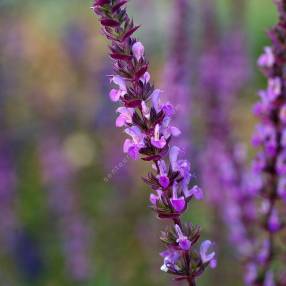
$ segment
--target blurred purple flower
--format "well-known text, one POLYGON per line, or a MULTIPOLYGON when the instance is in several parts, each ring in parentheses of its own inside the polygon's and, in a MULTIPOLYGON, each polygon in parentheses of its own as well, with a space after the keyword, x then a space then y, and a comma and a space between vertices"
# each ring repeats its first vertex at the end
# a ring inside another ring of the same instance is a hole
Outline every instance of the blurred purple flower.
POLYGON ((43 181, 46 187, 51 210, 56 218, 63 242, 63 249, 66 267, 70 277, 75 281, 88 281, 90 275, 89 252, 89 239, 88 241, 89 231, 87 223, 78 210, 76 194, 72 189, 72 183, 74 179, 74 170, 65 157, 63 153, 63 150, 57 137, 53 136, 45 136, 39 147, 39 154, 42 167, 43 181))
MULTIPOLYGON (((275 282, 276 274, 272 272, 272 264, 285 263, 279 260, 280 254, 285 255, 285 250, 279 249, 275 241, 278 232, 284 228, 284 223, 283 219, 285 212, 279 206, 278 200, 283 197, 284 181, 286 173, 286 154, 284 138, 285 126, 284 114, 285 102, 285 69, 286 59, 285 55, 286 19, 286 0, 275 1, 279 14, 279 22, 270 30, 269 35, 272 41, 272 47, 266 47, 264 53, 258 60, 258 64, 268 80, 268 88, 264 91, 260 92, 260 105, 264 104, 263 111, 256 113, 260 121, 257 128, 259 135, 255 134, 255 146, 260 149, 259 157, 263 157, 263 167, 256 168, 257 174, 260 178, 262 183, 259 194, 263 199, 262 203, 260 220, 267 237, 262 246, 262 248, 258 249, 258 254, 254 253, 253 257, 250 257, 251 263, 261 262, 256 265, 258 273, 251 285, 264 285, 262 286, 283 285, 279 281, 275 282)), ((261 231, 256 234, 256 240, 259 241, 259 237, 263 235, 261 231)))

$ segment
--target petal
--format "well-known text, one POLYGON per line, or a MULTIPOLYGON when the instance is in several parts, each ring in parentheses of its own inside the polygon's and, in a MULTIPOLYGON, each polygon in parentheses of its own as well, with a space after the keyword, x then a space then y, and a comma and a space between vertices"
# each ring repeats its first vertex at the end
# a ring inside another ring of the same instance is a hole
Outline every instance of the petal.
POLYGON ((116 127, 123 127, 125 125, 126 121, 126 117, 122 114, 120 114, 116 120, 116 127))
POLYGON ((135 145, 131 146, 128 150, 128 155, 134 160, 138 160, 139 158, 139 148, 135 145))
POLYGON ((142 141, 144 137, 142 132, 141 132, 140 128, 136 126, 131 126, 133 127, 127 128, 125 129, 125 133, 132 137, 133 141, 137 144, 141 143, 141 141, 142 141))
POLYGON ((172 136, 176 137, 180 135, 181 135, 181 133, 180 129, 179 129, 176 127, 172 126, 171 128, 170 126, 170 131, 172 135, 172 136))
POLYGON ((170 256, 170 251, 168 250, 164 250, 166 251, 162 251, 160 254, 161 257, 165 258, 169 256, 170 256))
POLYGON ((257 276, 257 269, 256 265, 251 263, 252 264, 248 264, 246 268, 246 273, 244 278, 247 285, 252 285, 255 280, 257 276))
POLYGON ((172 104, 168 103, 165 103, 162 108, 166 116, 171 117, 175 114, 175 110, 172 104))
POLYGON ((201 258, 203 263, 206 263, 212 260, 215 256, 215 252, 210 252, 212 253, 208 254, 207 253, 209 249, 212 245, 212 242, 208 240, 204 241, 203 241, 200 247, 200 252, 201 258))
POLYGON ((286 123, 286 105, 285 104, 281 107, 280 112, 280 120, 284 123, 286 123))
POLYGON ((144 74, 140 79, 140 81, 144 84, 148 83, 150 81, 151 77, 149 72, 145 72, 144 74))
POLYGON ((154 194, 150 194, 150 202, 155 206, 156 206, 159 199, 159 197, 158 196, 154 194))
POLYGON ((118 90, 114 89, 112 89, 109 94, 109 96, 111 100, 111 101, 115 102, 119 101, 120 97, 120 92, 118 90))
POLYGON ((210 267, 213 269, 217 267, 217 261, 215 258, 211 260, 210 263, 210 267))
POLYGON ((143 56, 144 54, 144 47, 142 43, 141 42, 137 42, 133 44, 132 49, 133 54, 135 57, 138 62, 143 56))
POLYGON ((281 224, 276 210, 275 209, 273 210, 268 222, 268 228, 271 233, 274 233, 278 231, 279 229, 280 231, 281 224))
POLYGON ((175 230, 179 238, 183 236, 182 230, 181 229, 179 225, 175 224, 175 230))
POLYGON ((159 149, 161 149, 165 147, 166 143, 166 139, 162 136, 160 140, 157 140, 153 137, 151 137, 151 144, 155 147, 159 149))
POLYGON ((133 146, 134 143, 129 139, 126 139, 123 146, 123 152, 126 153, 127 153, 130 147, 133 146))
POLYGON ((202 189, 197 186, 194 186, 190 191, 191 194, 195 196, 194 197, 198 200, 202 200, 204 196, 202 190, 202 189))
POLYGON ((191 248, 191 242, 187 239, 183 239, 179 241, 179 244, 180 248, 187 251, 188 250, 191 248))
POLYGON ((157 113, 161 111, 160 104, 160 96, 161 90, 157 89, 155 89, 152 94, 151 96, 152 100, 152 104, 154 108, 157 113))
POLYGON ((158 124, 156 124, 154 131, 154 138, 157 140, 159 140, 160 136, 160 125, 158 124))
POLYGON ((144 115, 145 118, 149 119, 150 117, 150 110, 148 106, 147 106, 145 101, 142 101, 141 103, 142 111, 144 115))
POLYGON ((176 146, 172 146, 170 149, 169 156, 171 166, 174 172, 175 171, 177 170, 177 160, 179 153, 181 150, 180 148, 176 146))
POLYGON ((175 210, 176 212, 180 213, 185 209, 186 203, 184 197, 179 197, 181 198, 172 198, 170 199, 172 206, 175 210))
POLYGON ((160 176, 159 178, 159 182, 161 186, 165 189, 169 186, 170 181, 168 177, 166 176, 160 176))
POLYGON ((121 89, 119 90, 125 90, 126 92, 126 84, 124 79, 120 76, 113 76, 111 80, 114 84, 119 85, 117 86, 121 89))
POLYGON ((168 272, 168 267, 164 264, 163 264, 160 269, 160 270, 164 272, 168 272))
POLYGON ((161 175, 163 175, 167 173, 167 168, 166 164, 164 160, 160 160, 159 162, 158 160, 159 170, 161 175))

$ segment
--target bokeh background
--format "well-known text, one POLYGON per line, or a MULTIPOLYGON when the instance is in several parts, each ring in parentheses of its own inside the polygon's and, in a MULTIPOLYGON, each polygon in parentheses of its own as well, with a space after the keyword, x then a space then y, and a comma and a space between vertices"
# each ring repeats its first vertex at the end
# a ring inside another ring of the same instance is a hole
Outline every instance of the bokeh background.
MULTIPOLYGON (((148 207, 148 189, 142 184, 141 177, 147 170, 140 162, 132 162, 122 152, 123 133, 114 127, 115 106, 108 101, 109 81, 107 75, 113 74, 107 54, 107 43, 101 34, 96 17, 90 9, 91 1, 67 0, 0 0, 0 224, 0 286, 66 286, 70 285, 105 286, 147 286, 174 285, 169 276, 159 271, 161 260, 158 254, 162 248, 158 238, 162 227, 148 207)), ((256 99, 257 90, 265 86, 264 80, 256 67, 256 59, 268 41, 265 32, 276 20, 275 8, 271 0, 251 0, 246 2, 244 17, 240 27, 245 37, 248 57, 248 79, 237 95, 231 112, 235 123, 233 128, 236 135, 245 145, 249 145, 252 129, 255 122, 251 112, 251 105, 256 99)), ((153 78, 157 85, 164 82, 165 69, 172 40, 173 0, 131 0, 128 8, 137 23, 143 26, 136 35, 145 45, 147 54, 150 60, 153 78)), ((219 262, 216 271, 208 270, 198 285, 243 285, 241 271, 235 252, 235 246, 229 243, 224 228, 216 217, 216 213, 205 203, 198 202, 191 207, 185 218, 202 225, 203 237, 207 236, 217 241, 219 262)), ((188 0, 191 4, 190 35, 191 47, 189 51, 194 60, 189 68, 194 75, 200 71, 196 60, 200 58, 205 36, 200 26, 204 21, 200 0, 188 0)), ((233 19, 232 0, 213 0, 220 34, 229 31, 233 19)), ((194 128, 192 134, 184 134, 200 150, 201 123, 207 115, 200 108, 195 94, 196 80, 190 99, 196 111, 193 115, 194 128)), ((250 146, 249 159, 253 151, 250 146)), ((225 37, 226 46, 229 39, 225 37)))

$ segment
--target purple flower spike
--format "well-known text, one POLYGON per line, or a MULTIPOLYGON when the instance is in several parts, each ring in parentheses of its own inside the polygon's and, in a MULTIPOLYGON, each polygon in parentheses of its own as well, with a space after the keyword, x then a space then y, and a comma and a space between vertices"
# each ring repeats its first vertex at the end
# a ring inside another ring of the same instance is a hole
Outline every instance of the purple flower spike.
MULTIPOLYGON (((125 132, 129 137, 124 141, 123 151, 136 161, 141 156, 142 160, 152 162, 153 171, 149 172, 147 177, 143 177, 144 182, 155 192, 150 195, 152 208, 160 219, 170 220, 173 225, 177 225, 177 233, 178 237, 174 240, 173 228, 167 230, 161 239, 168 249, 161 254, 165 260, 161 270, 175 275, 175 279, 186 280, 190 286, 194 286, 198 277, 203 273, 206 267, 197 257, 195 245, 190 245, 196 243, 200 235, 199 228, 195 228, 190 224, 182 223, 181 216, 191 202, 193 197, 200 199, 202 195, 199 188, 190 186, 190 163, 183 159, 178 160, 178 156, 181 150, 178 146, 171 146, 171 138, 180 135, 181 131, 172 124, 172 118, 176 112, 172 103, 163 101, 160 89, 156 89, 151 82, 151 76, 148 71, 149 65, 143 44, 132 36, 139 27, 135 25, 128 15, 125 7, 126 1, 121 0, 98 1, 93 4, 93 10, 99 17, 103 33, 110 42, 110 57, 113 63, 114 74, 111 78, 111 83, 115 85, 110 94, 111 100, 121 105, 117 110, 119 115, 116 121, 116 126, 125 128, 125 132), (184 190, 192 189, 192 194, 187 200, 184 195, 184 190), (183 234, 190 234, 190 239, 183 234)), ((181 9, 186 6, 180 4, 181 0, 177 0, 181 9)))
POLYGON ((181 228, 177 225, 175 225, 175 229, 178 236, 178 239, 176 241, 179 245, 181 249, 186 251, 190 249, 191 247, 191 242, 188 238, 188 237, 183 234, 181 228))
MULTIPOLYGON (((279 18, 279 22, 270 30, 269 34, 272 41, 272 47, 266 47, 263 55, 259 58, 258 62, 268 81, 268 88, 260 93, 261 99, 259 103, 264 108, 263 112, 258 112, 257 115, 260 121, 255 137, 255 145, 260 148, 259 156, 262 159, 254 162, 261 184, 257 196, 263 198, 261 217, 256 220, 264 222, 258 226, 263 226, 266 238, 261 249, 258 253, 255 252, 248 260, 256 266, 258 277, 249 285, 261 285, 266 286, 279 285, 283 285, 281 275, 272 272, 272 266, 282 261, 277 253, 285 255, 285 250, 281 249, 276 243, 276 237, 281 230, 285 228, 282 220, 284 209, 279 207, 278 201, 280 198, 285 199, 286 152, 286 99, 285 95, 286 87, 285 82, 286 48, 285 44, 286 32, 286 0, 275 1, 278 8, 279 18)), ((255 233, 258 237, 259 232, 255 233)), ((254 239, 254 243, 258 244, 254 239)))

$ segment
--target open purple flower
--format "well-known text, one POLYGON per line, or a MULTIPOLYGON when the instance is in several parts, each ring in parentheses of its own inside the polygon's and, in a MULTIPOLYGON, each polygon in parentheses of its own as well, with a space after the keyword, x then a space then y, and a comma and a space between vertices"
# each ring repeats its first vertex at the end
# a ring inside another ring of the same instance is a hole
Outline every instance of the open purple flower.
POLYGON ((159 182, 162 187, 162 188, 166 189, 169 185, 170 181, 167 173, 168 172, 167 167, 165 161, 161 160, 162 161, 158 161, 159 169, 159 175, 157 177, 159 180, 159 182))
POLYGON ((114 89, 111 90, 109 96, 112 101, 116 102, 120 100, 120 98, 121 98, 125 95, 127 91, 126 89, 126 85, 125 81, 122 77, 118 76, 114 76, 111 78, 111 82, 112 82, 118 86, 119 88, 118 90, 114 89))
POLYGON ((264 54, 261 55, 258 60, 258 65, 261 67, 271 68, 274 65, 275 59, 273 52, 271 47, 265 47, 264 50, 264 54))
POLYGON ((165 272, 167 272, 170 270, 179 270, 177 265, 176 264, 180 257, 180 256, 179 252, 172 248, 170 248, 165 251, 161 252, 160 254, 164 259, 164 263, 161 267, 161 270, 165 272))
POLYGON ((125 129, 125 133, 131 136, 132 137, 132 141, 131 139, 126 139, 124 143, 123 149, 124 153, 128 153, 131 158, 135 160, 137 160, 139 157, 139 150, 145 146, 144 141, 144 135, 141 131, 137 126, 132 126, 132 127, 125 129))
POLYGON ((281 261, 279 253, 285 253, 276 243, 276 239, 277 233, 283 229, 282 215, 283 209, 279 207, 278 200, 284 196, 285 188, 286 162, 286 134, 285 136, 286 120, 285 82, 286 48, 285 44, 286 32, 286 0, 275 1, 278 8, 279 18, 279 22, 270 30, 269 34, 272 41, 272 47, 266 47, 263 55, 259 58, 258 63, 262 68, 262 72, 266 75, 268 82, 268 86, 266 90, 260 93, 261 101, 265 109, 262 113, 256 113, 260 120, 260 124, 254 138, 254 142, 256 146, 262 148, 259 152, 262 163, 256 164, 257 174, 261 181, 261 185, 259 189, 258 195, 263 198, 261 217, 262 224, 265 235, 266 239, 259 253, 250 258, 251 262, 256 265, 258 275, 251 285, 284 285, 278 274, 275 278, 271 266, 281 261))
POLYGON ((160 125, 158 124, 156 124, 154 131, 154 136, 151 137, 151 144, 155 147, 159 149, 161 149, 165 147, 166 143, 166 138, 165 140, 164 136, 160 136, 160 125))
POLYGON ((144 47, 142 43, 141 42, 137 42, 133 44, 132 49, 133 54, 138 62, 139 61, 140 61, 141 58, 143 58, 144 52, 144 47))
POLYGON ((200 247, 200 254, 202 262, 203 263, 209 263, 214 262, 211 264, 215 265, 215 252, 213 251, 209 253, 211 247, 213 247, 213 243, 211 241, 207 240, 203 241, 200 247))
POLYGON ((185 209, 186 203, 184 196, 178 196, 178 186, 179 185, 175 184, 173 186, 173 194, 171 199, 170 200, 171 203, 173 208, 174 208, 176 212, 180 213, 185 209))
POLYGON ((119 107, 116 111, 120 113, 116 121, 116 127, 122 127, 132 123, 132 118, 134 111, 134 109, 133 108, 119 107))
POLYGON ((177 225, 175 225, 175 229, 178 236, 178 239, 176 241, 179 245, 181 249, 186 251, 190 249, 191 245, 191 241, 188 238, 188 237, 183 234, 181 228, 177 225))
POLYGON ((278 97, 281 93, 281 89, 282 87, 281 82, 279 77, 277 77, 269 79, 267 92, 269 101, 272 101, 278 98, 278 97))

